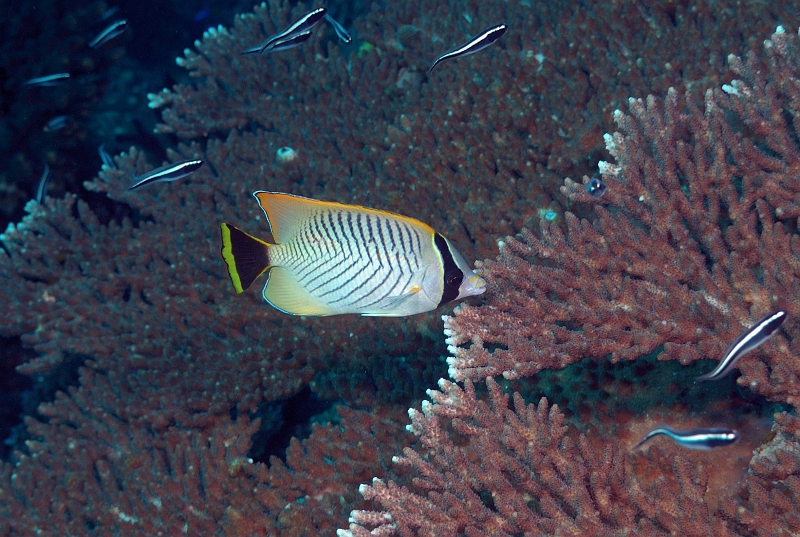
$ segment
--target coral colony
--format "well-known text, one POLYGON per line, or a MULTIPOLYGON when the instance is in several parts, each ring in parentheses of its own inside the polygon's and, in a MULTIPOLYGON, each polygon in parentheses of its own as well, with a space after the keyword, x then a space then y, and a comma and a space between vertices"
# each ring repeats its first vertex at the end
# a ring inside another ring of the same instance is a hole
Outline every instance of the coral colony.
MULTIPOLYGON (((0 465, 0 535, 250 536, 367 535, 775 536, 800 534, 800 300, 800 55, 799 20, 775 19, 796 12, 793 2, 616 2, 589 6, 543 2, 385 2, 361 17, 285 32, 318 7, 271 1, 237 17, 230 26, 212 28, 177 60, 197 82, 150 94, 150 105, 162 115, 158 129, 179 139, 165 162, 151 162, 135 147, 116 157, 84 185, 121 209, 105 220, 75 193, 28 203, 26 217, 0 235, 1 335, 31 353, 9 356, 43 393, 69 369, 77 379, 39 404, 7 440, 14 450, 0 465), (411 216, 448 237, 486 282, 486 293, 452 308, 401 318, 290 316, 267 306, 257 290, 234 294, 219 252, 219 222, 237 222, 253 237, 268 233, 265 217, 250 195, 257 189, 359 205, 411 216), (279 451, 267 449, 301 399, 333 402, 279 451), (724 355, 735 373, 698 384, 694 378, 714 371, 724 355), (437 55, 463 42, 470 54, 457 54, 428 72, 437 55), (480 31, 500 23, 509 27, 489 48, 480 31), (280 35, 265 54, 241 52, 280 35), (130 191, 135 176, 153 184, 130 191), (779 325, 770 324, 770 312, 782 312, 779 325)), ((96 31, 114 33, 110 19, 96 31)))

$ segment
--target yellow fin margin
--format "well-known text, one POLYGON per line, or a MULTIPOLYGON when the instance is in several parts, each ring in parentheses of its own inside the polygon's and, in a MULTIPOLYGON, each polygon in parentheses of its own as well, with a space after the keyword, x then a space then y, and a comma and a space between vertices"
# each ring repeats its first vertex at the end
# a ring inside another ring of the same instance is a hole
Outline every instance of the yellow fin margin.
POLYGON ((324 209, 345 212, 361 212, 401 220, 432 235, 435 230, 423 222, 413 218, 390 212, 357 205, 351 205, 334 202, 321 201, 285 193, 262 191, 257 191, 253 193, 267 218, 276 242, 281 243, 291 240, 302 227, 304 221, 317 209, 324 209))
POLYGON ((221 254, 227 266, 228 272, 236 293, 242 293, 252 284, 254 280, 270 269, 268 252, 270 244, 250 235, 235 227, 224 222, 220 224, 222 245, 221 254))

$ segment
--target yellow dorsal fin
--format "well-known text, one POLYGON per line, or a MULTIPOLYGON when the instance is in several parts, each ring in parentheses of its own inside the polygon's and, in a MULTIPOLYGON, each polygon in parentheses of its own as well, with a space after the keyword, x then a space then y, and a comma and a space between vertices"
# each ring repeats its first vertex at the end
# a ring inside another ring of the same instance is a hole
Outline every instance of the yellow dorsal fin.
POLYGON ((336 211, 355 212, 361 212, 391 217, 405 221, 411 225, 432 234, 434 230, 424 223, 418 220, 393 213, 361 206, 322 201, 302 197, 284 193, 257 191, 253 193, 267 217, 276 243, 284 243, 292 239, 298 232, 302 230, 303 222, 307 220, 315 210, 324 209, 336 211))
POLYGON ((314 204, 319 203, 323 205, 327 204, 310 199, 288 194, 262 191, 257 191, 253 193, 267 217, 274 238, 277 243, 284 243, 290 240, 300 231, 303 224, 312 213, 314 204))

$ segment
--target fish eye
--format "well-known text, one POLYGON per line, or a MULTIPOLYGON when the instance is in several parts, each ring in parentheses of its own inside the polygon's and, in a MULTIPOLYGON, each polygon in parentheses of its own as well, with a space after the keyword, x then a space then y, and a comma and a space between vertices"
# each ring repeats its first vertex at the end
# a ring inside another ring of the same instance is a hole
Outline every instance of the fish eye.
POLYGON ((445 282, 448 287, 453 288, 459 288, 463 280, 463 272, 459 270, 453 270, 455 271, 450 271, 445 274, 445 282))
POLYGON ((589 182, 589 183, 585 185, 585 189, 590 196, 599 198, 604 194, 607 188, 606 184, 599 178, 593 177, 589 182))

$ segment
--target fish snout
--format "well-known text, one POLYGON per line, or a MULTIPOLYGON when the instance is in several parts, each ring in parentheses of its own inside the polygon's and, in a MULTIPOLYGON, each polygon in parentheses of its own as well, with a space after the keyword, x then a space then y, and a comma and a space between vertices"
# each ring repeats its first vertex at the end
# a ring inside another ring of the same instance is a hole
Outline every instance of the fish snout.
POLYGON ((474 273, 466 280, 462 293, 463 297, 480 295, 484 293, 486 289, 486 281, 481 277, 474 273))

